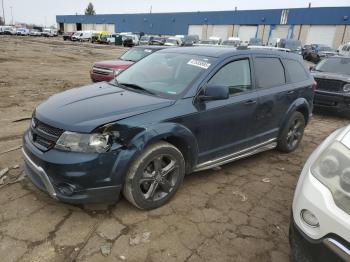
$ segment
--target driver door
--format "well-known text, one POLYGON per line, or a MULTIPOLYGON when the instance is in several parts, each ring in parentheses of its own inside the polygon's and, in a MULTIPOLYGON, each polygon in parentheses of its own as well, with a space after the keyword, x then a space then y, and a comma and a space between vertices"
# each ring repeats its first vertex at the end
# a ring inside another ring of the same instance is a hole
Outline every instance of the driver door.
POLYGON ((203 162, 227 155, 249 147, 256 143, 256 138, 254 132, 254 126, 256 118, 257 96, 253 86, 252 75, 251 60, 248 56, 229 60, 212 76, 203 88, 208 85, 215 86, 228 86, 230 93, 230 97, 225 100, 203 101, 196 100, 195 105, 198 111, 199 119, 198 123, 202 132, 197 133, 198 137, 199 155, 199 162, 203 162))

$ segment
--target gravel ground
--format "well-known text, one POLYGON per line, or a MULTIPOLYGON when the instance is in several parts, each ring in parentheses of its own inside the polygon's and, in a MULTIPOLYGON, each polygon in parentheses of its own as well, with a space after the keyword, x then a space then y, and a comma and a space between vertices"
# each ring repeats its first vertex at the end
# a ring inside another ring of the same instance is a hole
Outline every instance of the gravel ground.
POLYGON ((8 168, 5 179, 0 179, 0 256, 2 261, 221 261, 289 261, 288 230, 290 210, 294 188, 303 165, 309 155, 323 139, 336 129, 350 123, 349 121, 335 116, 315 115, 306 130, 304 138, 298 150, 290 154, 282 154, 273 150, 211 170, 200 172, 186 177, 182 186, 172 201, 164 207, 151 211, 141 211, 136 209, 123 199, 115 205, 107 208, 100 206, 74 206, 56 202, 35 188, 23 175, 23 163, 20 150, 21 136, 28 126, 31 113, 35 106, 52 94, 74 87, 90 83, 88 71, 94 61, 117 57, 125 50, 112 46, 104 46, 65 42, 59 40, 24 37, 10 37, 0 36, 0 170, 8 168))

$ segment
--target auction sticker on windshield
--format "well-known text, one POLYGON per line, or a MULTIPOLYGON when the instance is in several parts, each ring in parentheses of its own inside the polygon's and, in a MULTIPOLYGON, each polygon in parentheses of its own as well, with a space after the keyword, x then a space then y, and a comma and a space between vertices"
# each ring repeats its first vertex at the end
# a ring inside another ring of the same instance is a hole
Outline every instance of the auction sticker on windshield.
POLYGON ((211 64, 204 61, 193 59, 192 59, 186 64, 199 67, 204 69, 208 69, 211 64))

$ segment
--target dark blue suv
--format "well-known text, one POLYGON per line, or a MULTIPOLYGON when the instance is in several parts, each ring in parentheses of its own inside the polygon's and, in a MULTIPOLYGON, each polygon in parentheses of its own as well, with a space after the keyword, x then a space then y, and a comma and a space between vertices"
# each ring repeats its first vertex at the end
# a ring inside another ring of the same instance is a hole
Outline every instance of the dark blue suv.
POLYGON ((103 82, 69 90, 51 97, 35 109, 30 127, 25 133, 23 139, 23 149, 26 171, 33 183, 56 199, 69 203, 116 202, 122 193, 136 207, 144 209, 156 208, 167 202, 175 193, 181 184, 185 175, 193 172, 210 168, 260 152, 277 147, 280 151, 289 152, 295 150, 302 138, 304 129, 312 112, 315 84, 300 56, 282 51, 260 50, 240 50, 216 47, 186 47, 163 50, 149 56, 134 65, 109 82, 103 82))

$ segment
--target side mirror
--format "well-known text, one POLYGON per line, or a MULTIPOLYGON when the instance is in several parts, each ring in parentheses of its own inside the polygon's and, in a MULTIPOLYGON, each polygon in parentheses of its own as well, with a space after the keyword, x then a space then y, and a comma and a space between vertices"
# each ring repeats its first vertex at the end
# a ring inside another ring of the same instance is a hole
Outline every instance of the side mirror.
POLYGON ((202 101, 217 100, 224 100, 229 98, 229 88, 225 86, 209 85, 210 86, 206 86, 198 98, 202 101))
POLYGON ((309 69, 310 71, 314 71, 315 67, 316 66, 310 66, 309 69))

